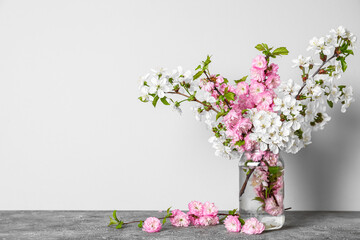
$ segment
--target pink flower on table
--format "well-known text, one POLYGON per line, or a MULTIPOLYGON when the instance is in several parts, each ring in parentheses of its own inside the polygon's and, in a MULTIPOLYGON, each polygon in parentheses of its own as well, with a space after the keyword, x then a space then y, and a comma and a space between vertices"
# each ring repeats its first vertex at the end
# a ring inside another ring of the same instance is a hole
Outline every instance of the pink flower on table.
POLYGON ((198 226, 202 226, 202 222, 200 221, 202 216, 198 216, 194 215, 189 212, 187 214, 191 224, 197 227, 198 226))
POLYGON ((265 228, 264 224, 260 222, 255 218, 251 218, 246 220, 244 226, 243 224, 241 232, 252 235, 253 234, 261 234, 265 229, 265 228))
POLYGON ((149 217, 144 221, 142 230, 150 233, 155 232, 159 232, 161 230, 162 226, 159 219, 154 217, 149 217))
POLYGON ((244 95, 248 94, 249 90, 249 85, 245 82, 239 82, 237 85, 237 87, 235 91, 236 95, 244 95))
POLYGON ((253 60, 252 64, 252 68, 253 68, 257 69, 262 70, 264 71, 267 67, 267 61, 264 56, 260 55, 256 56, 253 60))
POLYGON ((177 209, 172 211, 172 215, 170 219, 171 224, 176 227, 188 227, 190 225, 190 221, 189 216, 185 213, 177 209))
POLYGON ((280 85, 281 81, 280 80, 280 76, 276 74, 271 74, 271 76, 270 74, 265 82, 266 86, 270 89, 272 89, 276 88, 280 85))
POLYGON ((263 70, 255 69, 257 68, 252 68, 250 71, 250 75, 252 82, 260 82, 264 81, 265 77, 265 74, 263 70))
POLYGON ((225 228, 230 232, 239 232, 241 229, 241 224, 238 218, 238 216, 233 216, 229 215, 224 221, 225 228))
POLYGON ((265 88, 265 86, 261 83, 253 82, 250 87, 250 94, 253 95, 259 94, 263 92, 264 92, 265 88))
POLYGON ((202 216, 199 218, 199 222, 201 226, 211 226, 219 224, 219 218, 216 216, 202 216))
POLYGON ((274 197, 270 197, 265 200, 265 211, 271 215, 273 216, 277 216, 283 213, 283 208, 282 201, 278 201, 278 206, 276 203, 274 199, 274 197))
POLYGON ((175 209, 171 211, 172 215, 171 214, 172 217, 178 215, 178 214, 182 214, 183 212, 182 211, 178 209, 175 209))
POLYGON ((203 212, 203 204, 201 202, 197 201, 192 201, 188 204, 189 212, 187 213, 192 214, 193 214, 197 216, 201 216, 203 212))
POLYGON ((203 215, 206 216, 217 216, 218 212, 218 208, 216 207, 214 203, 206 202, 203 205, 203 215))

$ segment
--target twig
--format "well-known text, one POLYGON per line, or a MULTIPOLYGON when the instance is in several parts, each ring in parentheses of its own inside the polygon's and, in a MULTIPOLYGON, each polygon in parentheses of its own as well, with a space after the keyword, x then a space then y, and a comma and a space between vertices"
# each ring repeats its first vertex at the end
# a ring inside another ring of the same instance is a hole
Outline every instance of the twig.
MULTIPOLYGON (((224 99, 224 101, 230 110, 230 108, 231 108, 229 103, 227 99, 224 99)), ((207 73, 206 72, 205 70, 204 73, 209 81, 211 81, 211 80, 207 73)), ((219 95, 222 95, 218 89, 214 86, 214 88, 219 95)))
POLYGON ((251 175, 255 169, 254 167, 253 169, 251 169, 249 173, 248 173, 244 182, 241 188, 240 192, 239 196, 240 194, 240 197, 244 194, 247 184, 251 175))
MULTIPOLYGON (((334 52, 333 56, 328 59, 321 64, 321 65, 314 73, 311 77, 312 78, 316 75, 317 75, 324 65, 334 58, 335 57, 337 57, 337 54, 335 53, 334 52)), ((306 85, 306 81, 305 81, 302 86, 298 92, 298 93, 295 98, 296 99, 297 99, 301 92, 304 88, 306 85)))
MULTIPOLYGON (((217 113, 219 112, 211 106, 207 105, 195 98, 194 99, 193 101, 195 101, 207 107, 211 107, 209 108, 217 113)), ((168 92, 166 93, 172 94, 176 94, 181 95, 187 98, 191 97, 187 95, 179 92, 168 92)))

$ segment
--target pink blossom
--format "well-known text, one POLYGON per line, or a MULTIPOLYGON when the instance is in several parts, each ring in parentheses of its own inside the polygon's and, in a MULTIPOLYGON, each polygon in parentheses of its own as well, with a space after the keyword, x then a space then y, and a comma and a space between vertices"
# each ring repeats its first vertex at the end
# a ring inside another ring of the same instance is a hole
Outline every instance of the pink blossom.
POLYGON ((174 211, 173 209, 171 213, 173 214, 171 215, 172 217, 177 215, 183 213, 182 211, 178 209, 174 209, 174 211))
POLYGON ((252 82, 260 82, 264 81, 265 77, 265 74, 263 70, 260 70, 255 68, 251 68, 250 73, 250 75, 252 82))
POLYGON ((218 208, 216 207, 214 203, 206 202, 203 205, 203 215, 206 216, 217 216, 218 212, 218 208))
POLYGON ((238 218, 238 216, 233 216, 229 215, 224 221, 225 228, 230 232, 239 232, 241 229, 241 224, 238 218))
POLYGON ((265 88, 265 86, 261 83, 253 82, 250 87, 250 94, 253 95, 254 95, 264 92, 265 88))
POLYGON ((275 74, 270 74, 272 75, 269 75, 265 83, 268 88, 271 89, 277 88, 280 84, 280 79, 279 75, 275 74))
POLYGON ((235 91, 236 95, 244 95, 248 94, 249 90, 249 85, 245 82, 239 82, 237 85, 237 87, 235 91))
POLYGON ((242 231, 243 233, 252 235, 253 234, 261 234, 265 229, 265 228, 264 224, 260 222, 255 218, 251 218, 246 220, 244 226, 243 224, 242 231))
POLYGON ((273 185, 273 191, 275 195, 279 193, 278 192, 282 190, 284 186, 283 176, 281 176, 277 178, 277 182, 276 180, 274 187, 273 185))
POLYGON ((238 122, 240 117, 241 117, 236 111, 232 109, 232 110, 229 111, 227 115, 223 118, 223 122, 224 122, 228 130, 229 129, 233 129, 236 125, 238 122))
POLYGON ((200 219, 200 217, 192 214, 189 212, 188 211, 187 215, 189 219, 191 224, 195 226, 201 226, 200 219))
POLYGON ((203 204, 201 202, 197 201, 191 201, 188 205, 190 215, 191 214, 193 214, 197 216, 201 216, 203 212, 203 204))
POLYGON ((214 83, 206 80, 207 79, 204 79, 200 80, 199 86, 204 90, 208 92, 211 92, 214 88, 214 83))
POLYGON ((283 206, 281 201, 280 203, 278 202, 276 203, 274 199, 274 197, 270 197, 265 200, 265 211, 271 215, 273 216, 277 216, 281 214, 283 211, 283 206))
POLYGON ((150 233, 155 232, 159 232, 161 230, 162 226, 159 219, 154 217, 149 217, 144 221, 142 230, 150 233))
POLYGON ((256 68, 257 69, 262 70, 264 71, 267 67, 267 61, 264 56, 260 55, 256 56, 253 60, 252 64, 252 68, 256 68))
POLYGON ((176 227, 188 227, 190 225, 190 221, 189 216, 185 213, 177 209, 172 211, 172 215, 170 219, 171 224, 176 227))
POLYGON ((254 187, 262 184, 263 185, 267 185, 268 177, 269 173, 260 168, 256 168, 253 173, 252 180, 252 186, 254 186, 254 187))
POLYGON ((269 66, 268 71, 266 73, 267 76, 270 76, 272 74, 276 74, 278 70, 278 68, 279 68, 277 64, 271 63, 269 66))
POLYGON ((219 218, 216 216, 202 216, 199 218, 199 222, 201 226, 210 226, 219 224, 219 218))
POLYGON ((257 106, 257 108, 260 112, 260 110, 269 111, 271 109, 271 105, 273 102, 273 98, 271 94, 267 91, 261 93, 256 95, 255 98, 255 103, 257 106))
POLYGON ((218 76, 217 78, 216 76, 216 82, 215 86, 217 87, 221 86, 224 81, 223 77, 222 76, 218 76))
POLYGON ((256 146, 256 142, 251 140, 250 139, 249 135, 247 135, 244 139, 245 143, 242 147, 244 151, 250 151, 254 150, 255 146, 256 146))
POLYGON ((278 156, 280 155, 276 154, 275 154, 269 151, 268 150, 264 156, 264 158, 270 166, 276 166, 278 161, 278 156))

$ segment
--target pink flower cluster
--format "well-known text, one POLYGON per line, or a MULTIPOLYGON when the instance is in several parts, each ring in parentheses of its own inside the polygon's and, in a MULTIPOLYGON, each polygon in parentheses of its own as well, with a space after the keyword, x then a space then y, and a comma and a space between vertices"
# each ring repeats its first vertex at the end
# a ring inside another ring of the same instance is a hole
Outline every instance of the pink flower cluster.
MULTIPOLYGON (((170 219, 171 224, 176 227, 187 227, 191 224, 195 226, 208 226, 215 225, 219 224, 218 209, 214 203, 207 202, 203 203, 198 201, 191 201, 188 205, 189 210, 187 214, 178 209, 172 210, 171 214, 170 219)), ((259 234, 265 229, 264 225, 255 218, 251 218, 245 221, 244 227, 243 225, 242 227, 238 216, 228 215, 224 221, 225 228, 230 232, 239 232, 241 231, 247 234, 259 234)), ((162 225, 159 219, 154 217, 149 217, 144 221, 142 230, 150 233, 161 231, 162 225)))
MULTIPOLYGON (((233 85, 227 84, 222 76, 218 76, 212 75, 210 77, 210 81, 206 78, 200 80, 199 87, 205 91, 209 92, 213 98, 217 100, 219 98, 219 94, 224 95, 226 90, 226 92, 231 92, 235 94, 235 98, 234 101, 228 101, 229 106, 233 106, 235 99, 236 101, 236 89, 233 85)), ((228 105, 222 102, 222 106, 218 105, 217 107, 221 107, 225 109, 225 110, 228 109, 228 105)))
POLYGON ((244 226, 242 227, 242 231, 243 233, 252 235, 255 234, 261 234, 265 229, 265 228, 264 224, 260 222, 255 218, 251 218, 246 220, 244 226))
POLYGON ((189 216, 185 213, 179 210, 180 209, 176 209, 172 211, 172 215, 170 219, 171 224, 176 227, 188 227, 190 225, 190 221, 189 216))
POLYGON ((244 225, 242 227, 238 216, 234 216, 228 215, 224 222, 224 224, 226 229, 230 232, 240 232, 240 231, 246 234, 261 234, 265 229, 265 228, 264 224, 260 222, 255 218, 251 218, 246 220, 244 225))
POLYGON ((191 223, 195 226, 206 226, 215 225, 219 224, 219 219, 217 215, 218 213, 218 208, 212 203, 208 202, 202 203, 198 201, 193 201, 188 204, 189 211, 187 214, 189 218, 191 223))
POLYGON ((154 217, 149 217, 144 221, 142 230, 150 233, 155 232, 159 232, 161 230, 162 226, 162 225, 159 219, 154 217))
POLYGON ((234 145, 241 151, 252 151, 258 148, 256 142, 249 140, 248 134, 252 127, 252 122, 247 118, 243 117, 243 110, 255 108, 258 110, 273 111, 273 107, 274 103, 273 100, 276 96, 274 89, 280 85, 280 78, 277 72, 279 66, 273 63, 268 66, 267 61, 264 56, 258 55, 253 61, 251 71, 251 83, 249 84, 245 82, 239 82, 235 91, 237 101, 232 103, 232 110, 222 119, 227 129, 226 135, 232 139, 232 144, 234 145), (246 143, 240 147, 235 145, 240 140, 246 143))

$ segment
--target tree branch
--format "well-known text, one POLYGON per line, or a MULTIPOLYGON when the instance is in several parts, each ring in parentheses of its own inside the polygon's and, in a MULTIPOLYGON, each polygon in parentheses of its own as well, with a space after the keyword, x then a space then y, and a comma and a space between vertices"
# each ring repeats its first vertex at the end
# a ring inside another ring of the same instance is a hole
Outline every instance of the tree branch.
MULTIPOLYGON (((330 58, 323 62, 320 66, 314 73, 311 77, 312 78, 316 75, 317 75, 324 65, 330 61, 335 57, 337 57, 337 55, 335 52, 330 58)), ((305 81, 299 91, 295 98, 296 100, 306 85, 306 81, 305 81)))
MULTIPOLYGON (((216 112, 217 113, 219 112, 212 106, 207 105, 195 98, 194 99, 193 101, 195 101, 203 105, 203 106, 210 107, 210 109, 216 112)), ((179 92, 168 92, 166 93, 173 94, 177 94, 183 96, 187 98, 191 97, 187 95, 179 92)))

